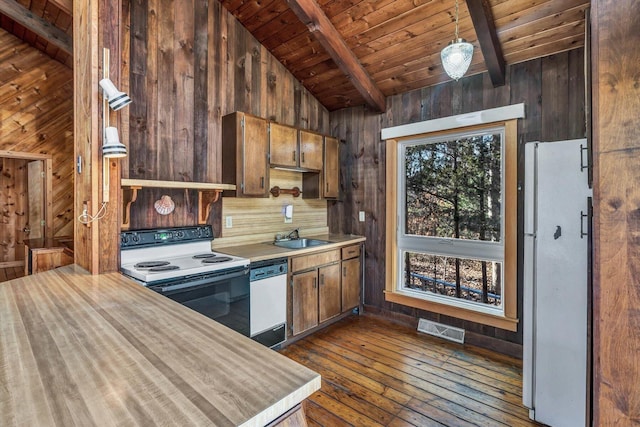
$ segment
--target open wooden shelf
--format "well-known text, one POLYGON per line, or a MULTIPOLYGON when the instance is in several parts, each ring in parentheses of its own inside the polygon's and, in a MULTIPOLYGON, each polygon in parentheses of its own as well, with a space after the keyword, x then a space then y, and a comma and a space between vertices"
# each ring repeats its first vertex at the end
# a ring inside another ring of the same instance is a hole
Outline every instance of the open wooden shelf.
POLYGON ((211 205, 217 201, 224 190, 235 190, 237 186, 230 184, 224 184, 192 182, 131 179, 121 179, 121 185, 123 192, 123 220, 121 228, 125 230, 129 229, 130 223, 130 212, 131 204, 137 200, 137 191, 143 188, 166 188, 173 189, 198 190, 198 224, 205 224, 210 213, 211 205))

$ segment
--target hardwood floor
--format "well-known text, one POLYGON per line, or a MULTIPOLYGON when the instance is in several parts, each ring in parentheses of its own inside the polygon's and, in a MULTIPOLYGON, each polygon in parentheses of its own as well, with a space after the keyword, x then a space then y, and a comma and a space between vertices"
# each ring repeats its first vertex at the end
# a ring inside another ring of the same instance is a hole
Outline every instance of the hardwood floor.
POLYGON ((369 315, 348 317, 324 330, 284 348, 281 353, 322 374, 322 388, 307 399, 304 406, 309 426, 482 426, 533 426, 540 425, 529 420, 528 411, 521 403, 521 361, 482 349, 454 344, 419 333, 409 328, 369 315))
POLYGON ((18 267, 12 267, 0 268, 0 282, 2 282, 10 280, 24 276, 24 266, 18 267))

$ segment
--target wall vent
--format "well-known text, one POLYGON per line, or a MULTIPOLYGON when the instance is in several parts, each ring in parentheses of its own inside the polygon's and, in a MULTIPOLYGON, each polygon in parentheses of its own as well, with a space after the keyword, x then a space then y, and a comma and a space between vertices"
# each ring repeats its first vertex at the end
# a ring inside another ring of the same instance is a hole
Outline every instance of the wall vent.
POLYGON ((435 336, 462 344, 464 343, 465 330, 438 323, 421 318, 419 321, 417 331, 435 336))

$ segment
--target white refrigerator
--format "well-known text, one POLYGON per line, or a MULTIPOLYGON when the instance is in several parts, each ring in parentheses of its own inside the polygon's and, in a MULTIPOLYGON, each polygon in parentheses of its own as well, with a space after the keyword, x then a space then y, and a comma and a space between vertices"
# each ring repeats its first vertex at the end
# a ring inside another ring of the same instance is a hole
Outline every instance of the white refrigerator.
POLYGON ((525 187, 524 208, 525 212, 524 237, 523 402, 530 410, 530 418, 554 427, 584 427, 587 422, 587 362, 588 283, 587 279, 588 261, 588 199, 592 193, 588 186, 585 148, 585 139, 555 142, 534 142, 525 144, 525 187))

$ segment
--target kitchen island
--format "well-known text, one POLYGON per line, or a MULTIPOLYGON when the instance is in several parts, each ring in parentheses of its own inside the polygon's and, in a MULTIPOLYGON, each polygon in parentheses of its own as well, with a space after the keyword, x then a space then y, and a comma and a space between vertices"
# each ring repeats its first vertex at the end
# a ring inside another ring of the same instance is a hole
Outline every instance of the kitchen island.
POLYGON ((260 426, 267 424, 299 403, 320 387, 320 375, 212 320, 139 285, 118 273, 91 275, 74 264, 0 284, 0 425, 75 426, 101 425, 260 426))

